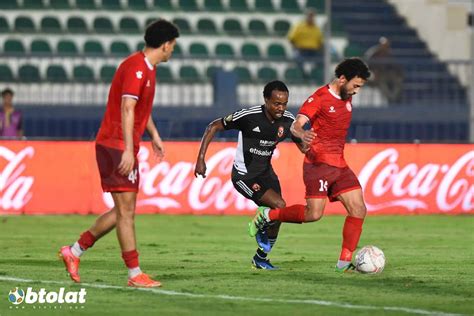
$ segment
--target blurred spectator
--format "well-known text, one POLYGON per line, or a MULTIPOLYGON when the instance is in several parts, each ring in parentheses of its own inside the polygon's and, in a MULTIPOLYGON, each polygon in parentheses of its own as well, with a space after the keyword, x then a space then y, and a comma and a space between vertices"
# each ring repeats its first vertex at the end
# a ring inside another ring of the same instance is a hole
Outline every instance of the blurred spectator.
POLYGON ((304 73, 304 61, 310 61, 314 62, 317 57, 322 57, 323 35, 320 29, 315 22, 316 11, 312 9, 307 9, 305 20, 298 23, 291 28, 287 36, 294 49, 295 55, 295 59, 298 65, 304 73))
POLYGON ((401 92, 402 92, 404 76, 402 66, 396 62, 393 56, 389 40, 385 37, 381 37, 378 44, 371 47, 365 53, 365 58, 374 77, 372 83, 380 89, 382 93, 387 99, 389 103, 399 103, 401 100, 401 92))
POLYGON ((7 88, 0 92, 3 100, 2 108, 0 112, 0 137, 11 138, 20 138, 23 136, 22 123, 22 112, 14 109, 13 104, 13 99, 14 93, 11 89, 7 88))

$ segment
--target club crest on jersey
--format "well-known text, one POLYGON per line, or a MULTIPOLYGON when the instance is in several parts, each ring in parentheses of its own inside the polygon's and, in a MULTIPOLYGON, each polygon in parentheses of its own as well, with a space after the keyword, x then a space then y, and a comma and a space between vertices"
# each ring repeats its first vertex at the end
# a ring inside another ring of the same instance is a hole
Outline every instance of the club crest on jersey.
POLYGON ((258 183, 254 183, 252 186, 252 190, 256 192, 258 192, 261 188, 261 187, 258 183))
POLYGON ((143 72, 141 71, 137 71, 136 74, 137 79, 142 79, 143 75, 143 72))
POLYGON ((279 139, 280 138, 282 137, 284 132, 284 128, 283 126, 279 126, 278 129, 277 135, 279 139))
POLYGON ((231 122, 233 118, 233 114, 229 114, 231 115, 226 116, 224 119, 225 122, 231 122))
POLYGON ((346 103, 346 108, 350 113, 352 110, 352 106, 350 102, 348 100, 346 103))

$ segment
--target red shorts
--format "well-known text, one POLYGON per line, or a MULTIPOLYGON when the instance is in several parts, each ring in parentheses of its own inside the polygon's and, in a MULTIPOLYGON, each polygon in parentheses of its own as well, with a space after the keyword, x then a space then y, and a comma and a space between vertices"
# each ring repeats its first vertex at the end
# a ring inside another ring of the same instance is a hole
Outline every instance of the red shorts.
POLYGON ((120 163, 123 151, 118 149, 111 148, 96 144, 96 158, 101 179, 102 188, 104 192, 138 192, 139 182, 138 162, 136 157, 134 167, 131 173, 127 176, 121 175, 118 171, 118 167, 120 163))
POLYGON ((337 196, 345 192, 361 188, 361 186, 356 176, 349 167, 340 168, 321 163, 304 163, 303 168, 303 177, 306 188, 306 199, 311 198, 323 198, 328 197, 331 202, 337 200, 337 196))

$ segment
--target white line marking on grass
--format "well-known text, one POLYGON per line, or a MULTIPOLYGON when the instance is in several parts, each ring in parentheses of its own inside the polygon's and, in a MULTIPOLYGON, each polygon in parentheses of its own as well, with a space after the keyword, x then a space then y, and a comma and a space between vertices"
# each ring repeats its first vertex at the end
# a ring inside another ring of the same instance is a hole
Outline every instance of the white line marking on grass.
POLYGON ((401 307, 361 305, 357 305, 320 300, 288 299, 266 298, 243 297, 239 296, 201 294, 197 294, 173 291, 154 288, 138 288, 101 284, 79 283, 78 284, 70 282, 46 280, 37 280, 0 276, 0 281, 11 281, 23 283, 40 283, 47 284, 70 285, 76 285, 84 287, 88 287, 102 289, 111 289, 135 291, 143 291, 157 294, 173 296, 181 296, 195 298, 205 298, 229 300, 240 301, 268 302, 279 303, 301 304, 327 306, 350 309, 373 310, 378 310, 400 312, 414 314, 436 316, 462 316, 462 314, 457 314, 426 310, 401 307))

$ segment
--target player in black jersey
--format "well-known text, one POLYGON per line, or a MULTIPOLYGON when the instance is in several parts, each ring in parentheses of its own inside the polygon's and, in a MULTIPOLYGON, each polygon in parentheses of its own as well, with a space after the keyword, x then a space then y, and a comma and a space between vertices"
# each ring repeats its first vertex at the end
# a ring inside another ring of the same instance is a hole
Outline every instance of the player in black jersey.
MULTIPOLYGON (((236 190, 245 197, 252 200, 259 206, 267 206, 271 208, 280 208, 286 205, 282 197, 280 184, 278 178, 271 165, 271 158, 277 144, 290 136, 302 152, 306 151, 300 140, 293 137, 290 131, 290 127, 294 120, 294 116, 290 112, 286 111, 289 95, 288 89, 282 81, 272 81, 265 85, 263 93, 265 103, 264 105, 241 109, 223 118, 216 119, 208 125, 202 139, 194 173, 196 177, 200 175, 206 177, 206 168, 205 157, 208 147, 216 132, 226 130, 235 129, 239 130, 238 143, 232 171, 232 181, 236 190)), ((253 266, 258 269, 275 269, 267 257, 276 241, 281 222, 274 222, 267 229, 259 232, 256 237, 258 248, 252 260, 253 266)))

